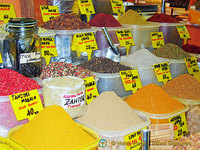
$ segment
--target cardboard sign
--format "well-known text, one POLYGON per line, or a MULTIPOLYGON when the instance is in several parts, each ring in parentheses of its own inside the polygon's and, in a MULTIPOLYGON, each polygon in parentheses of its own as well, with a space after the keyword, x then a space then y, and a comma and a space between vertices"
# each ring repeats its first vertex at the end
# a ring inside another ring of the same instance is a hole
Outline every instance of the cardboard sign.
POLYGON ((190 37, 190 35, 186 27, 187 26, 182 25, 184 26, 176 26, 178 32, 181 39, 184 39, 184 44, 186 44, 187 43, 187 39, 191 38, 190 37))
POLYGON ((118 18, 119 17, 126 12, 124 10, 123 1, 121 0, 111 0, 111 4, 113 12, 114 13, 118 14, 118 18))
POLYGON ((2 4, 1 2, 0 7, 0 20, 4 21, 4 23, 6 23, 12 18, 16 18, 16 15, 14 7, 12 4, 2 4))
POLYGON ((158 48, 162 46, 164 46, 164 41, 163 32, 151 32, 151 36, 152 44, 153 48, 158 48))
POLYGON ((40 7, 40 8, 42 16, 43 22, 46 22, 50 20, 51 19, 58 17, 60 15, 59 12, 58 6, 51 6, 43 5, 41 6, 40 7))

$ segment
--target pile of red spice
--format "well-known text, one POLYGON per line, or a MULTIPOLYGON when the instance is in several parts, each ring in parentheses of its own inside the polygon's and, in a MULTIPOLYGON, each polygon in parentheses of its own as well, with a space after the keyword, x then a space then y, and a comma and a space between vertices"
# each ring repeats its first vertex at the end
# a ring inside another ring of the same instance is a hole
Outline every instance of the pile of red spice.
POLYGON ((106 14, 102 13, 99 13, 95 15, 93 19, 88 22, 88 23, 90 26, 99 27, 121 27, 121 24, 111 15, 106 14))
POLYGON ((17 72, 13 70, 7 69, 0 69, 0 96, 5 96, 14 94, 31 90, 36 89, 41 89, 41 88, 38 83, 34 80, 24 76, 17 72))
POLYGON ((162 14, 155 14, 151 17, 146 20, 149 21, 154 22, 169 23, 177 23, 181 21, 175 18, 170 15, 165 14, 161 13, 162 14))
POLYGON ((182 49, 187 52, 190 53, 200 54, 200 47, 194 45, 186 44, 182 46, 182 49))

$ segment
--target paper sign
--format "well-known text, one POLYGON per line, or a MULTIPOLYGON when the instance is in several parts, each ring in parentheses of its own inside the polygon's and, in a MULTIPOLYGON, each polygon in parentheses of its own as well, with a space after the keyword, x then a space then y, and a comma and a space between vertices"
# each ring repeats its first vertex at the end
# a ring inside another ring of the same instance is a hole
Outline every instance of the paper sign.
POLYGON ((121 0, 111 0, 111 4, 113 12, 114 13, 118 14, 118 18, 122 15, 120 14, 124 14, 125 11, 124 10, 123 1, 121 0))
POLYGON ((126 53, 128 56, 129 52, 130 46, 136 45, 134 43, 134 41, 130 30, 116 30, 116 34, 118 38, 119 42, 121 46, 125 46, 126 48, 126 53))
POLYGON ((159 82, 163 82, 164 84, 170 80, 172 79, 171 74, 169 68, 169 66, 167 62, 163 63, 157 64, 154 64, 154 70, 156 74, 158 81, 159 82))
POLYGON ((187 69, 189 73, 189 74, 193 75, 196 79, 200 81, 200 71, 198 65, 197 58, 195 57, 188 57, 190 58, 186 58, 185 61, 187 69))
POLYGON ((0 52, 0 63, 3 63, 2 56, 0 52))
POLYGON ((172 123, 173 123, 174 127, 174 131, 175 135, 174 139, 180 138, 182 136, 186 135, 188 133, 188 129, 187 124, 185 113, 183 113, 181 114, 176 116, 169 119, 169 122, 172 123))
POLYGON ((191 38, 190 37, 190 35, 186 27, 187 26, 182 25, 184 26, 176 26, 178 32, 181 39, 184 39, 184 44, 186 44, 187 43, 187 39, 191 38))
POLYGON ((164 41, 163 32, 151 32, 151 36, 152 44, 153 48, 158 48, 162 46, 164 46, 164 41))
POLYGON ((133 94, 134 93, 143 86, 142 85, 142 84, 137 70, 127 70, 123 71, 120 71, 120 75, 125 89, 127 91, 132 90, 133 94))
POLYGON ((95 98, 99 95, 96 84, 94 78, 95 77, 87 77, 89 78, 84 78, 86 90, 86 103, 88 104, 94 100, 94 98, 95 98))
POLYGON ((9 98, 15 114, 18 121, 29 118, 28 119, 30 120, 31 119, 43 109, 43 106, 37 89, 33 90, 32 90, 15 94, 11 95, 9 95, 9 98))
POLYGON ((71 48, 74 52, 75 49, 77 51, 77 55, 80 56, 80 53, 85 52, 87 52, 88 56, 88 60, 92 59, 91 58, 91 55, 93 50, 97 50, 98 48, 94 34, 95 33, 90 32, 92 33, 84 33, 76 34, 74 35, 72 44, 71 48))
POLYGON ((1 2, 0 7, 0 20, 1 20, 5 21, 3 22, 6 23, 12 18, 16 18, 16 15, 14 7, 12 4, 2 4, 1 2))
POLYGON ((81 14, 86 14, 87 18, 87 23, 89 21, 90 17, 91 14, 95 14, 94 6, 93 5, 92 0, 78 0, 78 4, 81 14))
POLYGON ((40 7, 40 8, 42 16, 43 22, 46 22, 50 20, 51 19, 58 17, 60 15, 59 12, 58 6, 51 6, 43 5, 41 6, 40 7))
POLYGON ((51 57, 57 57, 58 55, 57 50, 55 44, 54 38, 50 37, 41 37, 41 57, 44 57, 46 62, 46 64, 47 66, 50 62, 51 57))

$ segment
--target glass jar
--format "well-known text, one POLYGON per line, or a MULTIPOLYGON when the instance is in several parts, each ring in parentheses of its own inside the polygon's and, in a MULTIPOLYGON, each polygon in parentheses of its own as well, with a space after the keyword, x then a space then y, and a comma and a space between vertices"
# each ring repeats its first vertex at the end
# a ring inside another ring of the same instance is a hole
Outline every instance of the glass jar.
POLYGON ((33 77, 37 77, 40 75, 42 66, 41 55, 41 41, 40 37, 36 34, 38 29, 37 22, 35 19, 29 18, 16 18, 9 20, 9 21, 5 28, 7 32, 9 32, 4 41, 4 47, 3 60, 4 68, 6 68, 14 70, 25 76, 32 78, 33 77))

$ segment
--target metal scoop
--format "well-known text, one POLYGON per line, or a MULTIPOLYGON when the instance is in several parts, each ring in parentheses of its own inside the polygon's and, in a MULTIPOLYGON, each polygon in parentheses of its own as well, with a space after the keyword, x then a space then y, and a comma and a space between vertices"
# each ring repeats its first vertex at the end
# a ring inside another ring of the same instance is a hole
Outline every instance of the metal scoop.
POLYGON ((110 36, 106 28, 107 27, 102 27, 102 31, 110 47, 108 49, 106 54, 106 58, 108 58, 116 62, 120 62, 120 56, 119 49, 115 46, 114 45, 110 36))

